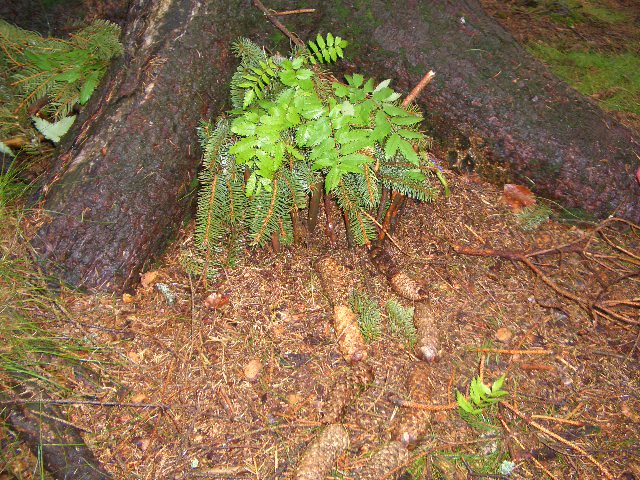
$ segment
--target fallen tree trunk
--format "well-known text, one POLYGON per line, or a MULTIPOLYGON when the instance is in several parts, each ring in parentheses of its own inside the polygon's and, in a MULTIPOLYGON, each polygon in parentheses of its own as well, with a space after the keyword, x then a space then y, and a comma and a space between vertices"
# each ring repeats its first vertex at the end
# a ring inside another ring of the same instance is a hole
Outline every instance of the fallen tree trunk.
POLYGON ((226 96, 226 85, 232 70, 231 42, 260 17, 254 11, 224 2, 204 2, 196 0, 135 0, 131 5, 124 37, 125 55, 120 64, 115 65, 98 98, 94 99, 77 122, 80 127, 71 133, 43 190, 44 198, 43 206, 51 218, 39 229, 33 243, 47 268, 72 285, 111 290, 121 290, 137 282, 143 265, 157 256, 176 231, 192 198, 190 192, 200 158, 197 142, 196 128, 200 119, 221 113, 226 96))
MULTIPOLYGON (((44 208, 52 214, 51 220, 40 229, 34 243, 44 262, 70 284, 121 291, 135 282, 143 265, 157 256, 176 229, 189 202, 187 194, 198 164, 195 130, 199 118, 220 114, 226 97, 231 68, 228 51, 232 40, 241 35, 256 39, 272 29, 259 12, 244 3, 186 0, 136 0, 132 5, 124 41, 127 54, 120 68, 115 67, 99 100, 92 102, 74 139, 64 146, 53 176, 45 191, 44 208)), ((501 26, 485 14, 477 0, 454 0, 446 2, 417 2, 413 0, 375 1, 356 6, 315 0, 316 14, 283 17, 286 23, 303 38, 329 30, 351 41, 348 57, 357 63, 357 70, 380 78, 393 78, 397 88, 408 90, 431 68, 438 74, 419 99, 427 107, 430 123, 441 130, 458 127, 467 135, 479 135, 488 142, 487 159, 522 182, 531 178, 538 192, 602 217, 613 213, 640 222, 640 188, 632 175, 638 162, 633 149, 640 150, 640 138, 558 79, 525 52, 501 26)), ((269 6, 276 9, 297 8, 298 4, 273 0, 269 6)))
POLYGON ((355 9, 338 2, 307 2, 306 6, 317 7, 317 18, 296 18, 288 23, 304 38, 317 31, 332 31, 350 40, 349 57, 355 61, 359 72, 393 79, 396 86, 407 92, 432 68, 437 75, 417 99, 428 111, 427 122, 434 126, 436 138, 458 129, 468 137, 481 137, 485 143, 483 163, 477 167, 498 181, 512 180, 532 186, 537 193, 557 200, 567 207, 579 207, 600 218, 615 214, 637 223, 640 219, 640 187, 634 176, 639 163, 640 135, 623 126, 591 101, 554 76, 522 47, 495 20, 488 16, 477 0, 452 0, 445 2, 419 2, 414 0, 369 1, 355 9))

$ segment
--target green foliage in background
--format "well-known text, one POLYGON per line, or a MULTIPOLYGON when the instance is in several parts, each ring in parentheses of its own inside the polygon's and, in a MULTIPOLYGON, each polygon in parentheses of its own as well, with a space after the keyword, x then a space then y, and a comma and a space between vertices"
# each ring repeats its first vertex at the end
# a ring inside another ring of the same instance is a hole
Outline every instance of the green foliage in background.
POLYGON ((546 62, 554 73, 585 95, 589 96, 597 95, 600 104, 607 110, 626 111, 640 116, 640 57, 637 53, 629 52, 621 54, 602 53, 585 51, 564 51, 555 47, 542 44, 530 45, 531 52, 546 62))
POLYGON ((65 131, 62 127, 69 127, 71 122, 57 123, 66 119, 77 104, 84 106, 107 71, 110 61, 124 51, 119 41, 120 27, 107 21, 99 20, 71 35, 68 39, 44 38, 37 33, 23 30, 0 19, 0 143, 10 137, 21 136, 27 138, 26 147, 32 146, 37 152, 39 143, 36 132, 32 127, 32 120, 37 122, 28 109, 38 103, 43 101, 43 107, 38 109, 39 115, 49 117, 52 125, 57 124, 55 135, 49 136, 40 128, 45 137, 56 142, 65 131))
POLYGON ((368 244, 377 232, 373 218, 377 215, 384 187, 420 200, 432 200, 437 194, 437 170, 426 154, 427 139, 419 128, 422 117, 417 108, 400 106, 400 95, 389 87, 390 79, 377 83, 358 74, 346 75, 346 83, 339 82, 316 63, 321 59, 327 63, 341 57, 346 43, 337 36, 316 37, 313 48, 294 50, 289 58, 269 54, 248 39, 237 40, 233 48, 241 62, 231 81, 232 110, 214 124, 204 121, 199 130, 202 147, 204 152, 195 239, 201 266, 209 274, 213 253, 218 252, 225 241, 234 245, 263 246, 277 236, 279 243, 285 245, 293 243, 297 212, 307 207, 308 197, 314 185, 323 184, 326 195, 334 199, 348 221, 351 237, 357 245, 368 244))

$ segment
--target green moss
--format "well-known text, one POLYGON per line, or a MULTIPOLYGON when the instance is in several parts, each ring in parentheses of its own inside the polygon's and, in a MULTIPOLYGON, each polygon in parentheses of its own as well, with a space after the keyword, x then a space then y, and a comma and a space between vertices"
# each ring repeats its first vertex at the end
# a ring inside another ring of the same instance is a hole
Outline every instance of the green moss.
POLYGON ((531 52, 549 66, 554 73, 585 95, 595 96, 604 109, 630 112, 640 115, 640 58, 638 54, 629 52, 621 54, 605 54, 594 52, 581 51, 563 52, 551 46, 537 44, 530 47, 531 52))
POLYGON ((590 21, 595 21, 603 23, 614 24, 626 22, 634 20, 629 15, 613 8, 605 2, 594 0, 548 0, 542 3, 542 12, 558 23, 572 27, 577 23, 582 23, 590 21))
POLYGON ((599 2, 576 1, 571 3, 579 4, 584 14, 604 23, 620 23, 631 20, 627 14, 612 9, 603 3, 599 2))

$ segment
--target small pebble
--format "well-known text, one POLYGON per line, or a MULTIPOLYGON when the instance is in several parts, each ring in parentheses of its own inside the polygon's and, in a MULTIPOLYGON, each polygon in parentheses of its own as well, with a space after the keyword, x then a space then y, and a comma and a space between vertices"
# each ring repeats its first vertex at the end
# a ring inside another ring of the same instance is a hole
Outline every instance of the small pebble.
POLYGON ((246 379, 250 381, 255 381, 260 374, 263 368, 263 364, 258 359, 253 359, 248 363, 244 366, 243 372, 246 379))

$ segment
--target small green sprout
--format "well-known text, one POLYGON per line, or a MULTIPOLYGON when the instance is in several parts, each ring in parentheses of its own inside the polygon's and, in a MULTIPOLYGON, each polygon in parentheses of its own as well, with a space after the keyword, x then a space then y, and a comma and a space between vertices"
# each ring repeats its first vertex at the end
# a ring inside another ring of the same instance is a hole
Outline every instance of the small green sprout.
POLYGON ((507 391, 502 390, 502 386, 505 380, 505 375, 501 375, 490 387, 484 384, 479 377, 474 378, 470 384, 469 393, 469 400, 459 391, 456 392, 456 400, 461 411, 467 414, 480 415, 487 408, 499 402, 501 397, 508 395, 507 391))

